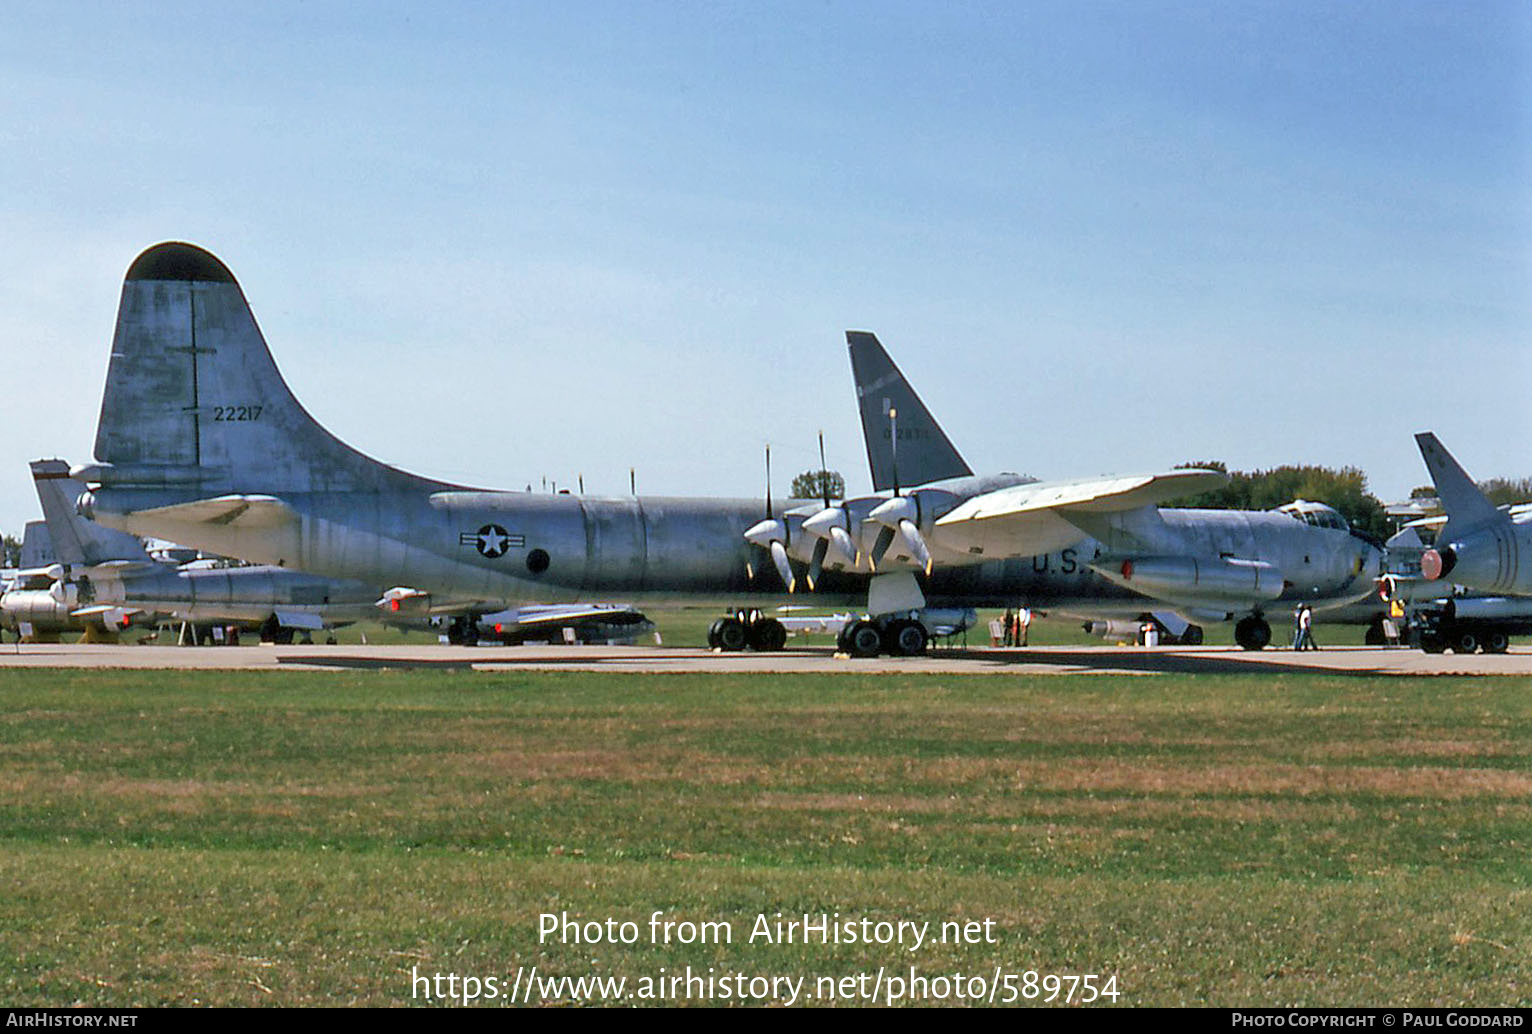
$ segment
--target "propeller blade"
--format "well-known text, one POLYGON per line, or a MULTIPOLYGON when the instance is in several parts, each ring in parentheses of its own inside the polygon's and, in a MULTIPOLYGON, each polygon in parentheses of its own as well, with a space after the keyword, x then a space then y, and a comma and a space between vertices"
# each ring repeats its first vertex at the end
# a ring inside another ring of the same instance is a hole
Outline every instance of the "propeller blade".
POLYGON ((889 548, 893 543, 895 536, 894 529, 885 525, 880 528, 870 556, 871 565, 875 570, 882 561, 889 548))
POLYGON ((830 542, 848 565, 855 567, 859 564, 859 551, 848 532, 842 527, 832 527, 828 533, 830 542))
POLYGON ((789 593, 794 593, 796 581, 787 555, 785 546, 780 541, 774 540, 770 543, 770 552, 776 567, 789 593))
POLYGON ((929 576, 932 566, 932 557, 919 530, 914 523, 908 520, 903 520, 899 522, 901 536, 911 556, 925 571, 929 576))
POLYGON ((807 581, 809 589, 813 591, 822 574, 824 562, 831 542, 826 538, 818 538, 815 543, 807 574, 807 581))

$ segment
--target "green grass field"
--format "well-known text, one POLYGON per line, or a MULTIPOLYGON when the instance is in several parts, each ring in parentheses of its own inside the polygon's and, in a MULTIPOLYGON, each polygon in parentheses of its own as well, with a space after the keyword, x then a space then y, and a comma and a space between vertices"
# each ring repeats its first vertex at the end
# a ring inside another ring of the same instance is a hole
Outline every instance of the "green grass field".
POLYGON ((1121 1004, 1527 1004, 1532 1001, 1532 710, 1526 680, 1269 677, 766 676, 401 673, 199 673, 0 671, 0 999, 9 1004, 411 1004, 412 971, 511 980, 522 966, 546 976, 611 975, 638 979, 685 970, 815 979, 877 973, 1115 975, 1121 1004), (922 922, 993 920, 994 943, 898 946, 747 943, 756 916, 775 912, 922 922), (643 934, 635 945, 539 943, 539 914, 634 922, 643 934), (673 920, 729 922, 732 945, 649 944, 653 911, 673 920))

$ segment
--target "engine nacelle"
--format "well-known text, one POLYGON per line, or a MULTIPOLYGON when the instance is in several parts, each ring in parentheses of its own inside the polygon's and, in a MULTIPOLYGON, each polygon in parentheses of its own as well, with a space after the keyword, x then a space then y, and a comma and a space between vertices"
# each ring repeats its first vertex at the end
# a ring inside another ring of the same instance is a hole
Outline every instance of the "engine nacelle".
POLYGON ((1282 573, 1268 562, 1222 557, 1151 556, 1119 558, 1091 563, 1091 568, 1114 583, 1153 597, 1175 600, 1224 600, 1252 603, 1275 599, 1281 595, 1285 587, 1282 573))
POLYGON ((69 606, 57 599, 50 590, 12 590, 3 595, 3 610, 0 614, 0 624, 11 630, 19 630, 22 624, 51 629, 69 627, 73 624, 69 606))
POLYGON ((1532 570, 1525 571, 1519 566, 1520 538, 1528 532, 1526 526, 1505 522, 1482 527, 1437 548, 1428 550, 1422 556, 1422 574, 1430 581, 1449 580, 1454 583, 1488 591, 1521 593, 1532 592, 1532 570))

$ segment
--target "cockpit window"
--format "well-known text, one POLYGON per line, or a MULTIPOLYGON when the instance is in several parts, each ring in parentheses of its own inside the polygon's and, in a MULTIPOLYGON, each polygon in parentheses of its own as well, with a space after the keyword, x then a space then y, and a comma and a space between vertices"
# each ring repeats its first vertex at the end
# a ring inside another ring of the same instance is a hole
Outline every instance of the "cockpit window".
POLYGON ((1334 509, 1322 503, 1299 499, 1280 507, 1280 511, 1311 526, 1343 531, 1348 531, 1349 527, 1344 518, 1334 509))

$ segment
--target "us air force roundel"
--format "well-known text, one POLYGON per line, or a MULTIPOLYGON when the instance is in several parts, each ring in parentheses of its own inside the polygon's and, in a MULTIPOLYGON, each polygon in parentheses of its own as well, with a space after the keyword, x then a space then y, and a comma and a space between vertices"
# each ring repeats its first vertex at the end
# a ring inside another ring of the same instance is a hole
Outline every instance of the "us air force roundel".
POLYGON ((481 555, 489 559, 500 558, 511 546, 524 546, 524 536, 511 534, 499 524, 486 524, 475 532, 465 532, 460 535, 460 545, 473 545, 481 555))

